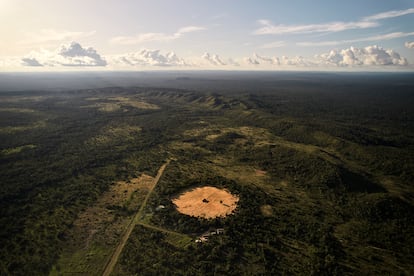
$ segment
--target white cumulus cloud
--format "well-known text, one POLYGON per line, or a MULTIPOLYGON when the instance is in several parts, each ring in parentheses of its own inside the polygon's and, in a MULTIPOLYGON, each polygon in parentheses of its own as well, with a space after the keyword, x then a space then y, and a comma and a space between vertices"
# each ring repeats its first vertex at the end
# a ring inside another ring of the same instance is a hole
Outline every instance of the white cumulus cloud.
POLYGON ((22 58, 22 65, 27 66, 39 67, 43 66, 43 65, 39 63, 39 61, 35 58, 22 58))
POLYGON ((284 55, 278 57, 276 56, 262 56, 255 53, 250 57, 244 58, 244 65, 256 68, 269 69, 278 69, 299 67, 306 68, 322 68, 337 67, 372 68, 372 66, 378 67, 397 66, 407 66, 408 62, 406 58, 402 57, 399 53, 391 49, 385 49, 376 45, 363 48, 352 47, 339 50, 333 50, 317 55, 313 58, 308 58, 300 56, 292 57, 288 57, 284 55))
POLYGON ((256 65, 254 66, 260 65, 260 62, 255 59, 251 57, 246 57, 248 58, 244 58, 244 62, 248 65, 256 65))
POLYGON ((406 48, 413 49, 414 49, 414 41, 412 42, 405 42, 405 44, 404 44, 406 48))
POLYGON ((252 58, 251 59, 253 62, 253 64, 267 64, 276 65, 280 65, 280 59, 277 57, 269 57, 261 56, 256 53, 254 53, 252 58))
POLYGON ((190 57, 187 59, 188 63, 189 66, 200 69, 217 69, 217 68, 229 70, 237 68, 239 68, 241 65, 240 61, 236 59, 230 58, 224 58, 219 55, 220 54, 205 52, 203 55, 195 57, 190 57))
POLYGON ((63 45, 60 49, 57 55, 64 57, 65 61, 60 64, 67 66, 106 66, 107 62, 98 54, 96 50, 91 47, 83 48, 80 44, 76 42, 72 42, 69 46, 63 45))
POLYGON ((174 52, 170 52, 163 54, 158 50, 154 50, 142 49, 142 50, 135 52, 119 55, 113 56, 111 59, 111 65, 118 66, 159 66, 163 67, 170 66, 185 66, 187 65, 183 59, 178 57, 174 52))
POLYGON ((314 63, 311 61, 301 56, 296 56, 292 58, 289 58, 285 56, 282 56, 281 61, 281 65, 298 66, 306 66, 304 67, 314 66, 314 63))
POLYGON ((324 65, 347 66, 386 66, 395 65, 406 66, 408 63, 406 59, 393 50, 389 49, 385 49, 381 47, 375 45, 362 48, 350 47, 350 48, 339 50, 331 50, 330 52, 326 53, 316 56, 318 63, 324 65))
POLYGON ((78 42, 73 42, 67 45, 63 45, 54 51, 50 51, 46 50, 32 52, 27 56, 21 59, 23 66, 72 66, 76 67, 93 66, 106 66, 107 64, 106 60, 99 55, 96 50, 90 47, 84 49, 78 42))
POLYGON ((253 65, 268 68, 277 68, 281 66, 283 67, 286 66, 301 66, 301 67, 314 65, 311 61, 301 56, 298 56, 291 58, 288 57, 283 55, 280 57, 275 56, 271 57, 262 56, 257 54, 258 53, 254 53, 252 57, 245 58, 244 60, 247 65, 253 65))
POLYGON ((206 52, 202 55, 202 59, 203 59, 208 62, 212 65, 227 65, 220 57, 219 55, 215 54, 211 54, 206 52))

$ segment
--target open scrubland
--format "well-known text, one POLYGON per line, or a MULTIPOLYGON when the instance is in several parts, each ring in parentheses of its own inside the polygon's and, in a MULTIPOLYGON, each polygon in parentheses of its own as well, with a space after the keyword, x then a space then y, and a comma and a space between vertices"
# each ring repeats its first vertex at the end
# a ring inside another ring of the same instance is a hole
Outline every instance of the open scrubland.
POLYGON ((414 274, 414 242, 414 84, 412 76, 311 75, 291 73, 274 76, 267 74, 247 78, 231 76, 213 79, 190 77, 171 80, 171 88, 164 82, 144 87, 115 87, 79 90, 0 92, 0 275, 101 275, 112 260, 111 275, 179 275, 376 274, 414 274), (186 202, 193 213, 185 214, 179 199, 188 192, 200 191, 200 197, 186 202), (210 235, 207 242, 194 243, 199 237, 223 228, 221 235, 210 235), (114 260, 118 247, 120 252, 114 260))

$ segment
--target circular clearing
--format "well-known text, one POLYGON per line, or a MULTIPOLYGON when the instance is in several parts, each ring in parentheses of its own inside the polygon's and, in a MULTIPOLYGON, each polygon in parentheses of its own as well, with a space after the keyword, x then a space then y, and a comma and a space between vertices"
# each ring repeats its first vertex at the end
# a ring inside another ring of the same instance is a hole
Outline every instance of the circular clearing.
POLYGON ((228 191, 227 190, 209 186, 204 186, 186 192, 171 201, 176 205, 179 212, 190 216, 209 219, 219 217, 224 217, 231 214, 236 209, 239 198, 228 191))

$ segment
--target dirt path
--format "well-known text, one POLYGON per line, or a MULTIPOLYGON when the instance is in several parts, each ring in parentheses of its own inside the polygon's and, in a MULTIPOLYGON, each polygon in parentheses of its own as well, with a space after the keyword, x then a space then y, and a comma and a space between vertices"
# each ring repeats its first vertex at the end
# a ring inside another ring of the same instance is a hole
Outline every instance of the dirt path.
POLYGON ((153 184, 145 198, 140 208, 134 217, 129 224, 120 241, 110 259, 107 263, 105 267, 102 276, 109 276, 112 272, 124 247, 131 233, 135 226, 139 222, 148 200, 157 184, 165 169, 170 162, 170 159, 163 165, 162 165, 158 171, 157 175, 154 180, 153 184))
POLYGON ((141 222, 138 222, 136 223, 144 227, 160 232, 173 235, 178 236, 185 238, 188 238, 188 235, 176 232, 162 228, 152 225, 141 222))

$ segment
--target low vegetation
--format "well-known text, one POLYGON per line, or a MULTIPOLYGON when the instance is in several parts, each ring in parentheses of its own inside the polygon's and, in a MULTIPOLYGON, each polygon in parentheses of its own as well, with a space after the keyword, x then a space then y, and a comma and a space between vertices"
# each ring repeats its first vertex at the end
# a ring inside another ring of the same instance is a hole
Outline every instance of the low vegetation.
POLYGON ((121 254, 112 275, 234 275, 323 274, 327 275, 358 274, 414 274, 414 226, 414 123, 412 81, 381 86, 361 81, 354 85, 334 83, 327 81, 300 81, 241 88, 216 91, 152 88, 112 88, 59 92, 1 92, 0 97, 0 223, 0 275, 62 275, 75 272, 86 275, 100 275, 126 227, 143 203, 149 188, 144 178, 153 179, 166 160, 171 160, 142 210, 142 214, 121 254), (204 186, 225 190, 239 199, 234 212, 227 216, 203 218, 180 213, 174 201, 179 195, 204 186), (210 236, 207 242, 194 243, 200 236, 215 229, 223 229, 223 234, 210 236))

